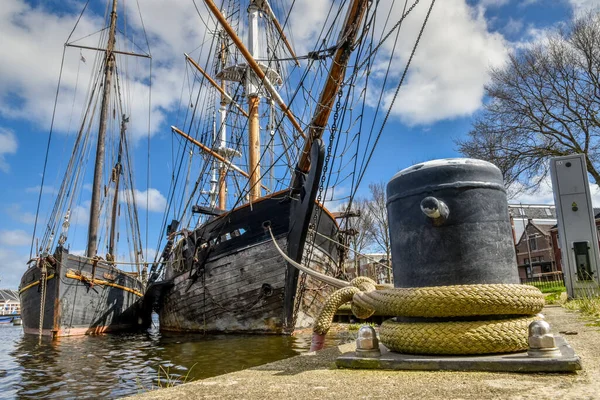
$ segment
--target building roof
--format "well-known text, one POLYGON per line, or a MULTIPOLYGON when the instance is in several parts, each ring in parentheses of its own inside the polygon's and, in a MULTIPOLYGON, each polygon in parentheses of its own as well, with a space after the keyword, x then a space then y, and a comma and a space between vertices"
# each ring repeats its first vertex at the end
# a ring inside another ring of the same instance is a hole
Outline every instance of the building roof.
MULTIPOLYGON (((550 232, 553 227, 552 225, 543 225, 537 224, 530 220, 529 219, 527 226, 531 225, 534 228, 543 235, 548 236, 550 236, 550 232)), ((521 243, 526 234, 526 230, 523 230, 522 234, 520 236, 518 241, 517 242, 517 247, 521 243)))
POLYGON ((509 204, 509 214, 515 218, 538 219, 555 219, 557 218, 555 206, 548 204, 509 204))
POLYGON ((551 225, 537 224, 532 222, 532 225, 536 228, 543 233, 548 236, 550 235, 550 231, 553 227, 553 225, 551 225))
POLYGON ((0 289, 0 302, 9 301, 14 301, 18 302, 20 301, 18 292, 14 290, 4 289, 0 289))
MULTIPOLYGON (((556 206, 552 204, 508 204, 510 214, 513 218, 536 219, 540 220, 546 219, 557 220, 556 206)), ((595 218, 600 218, 600 207, 593 207, 593 211, 595 218)))

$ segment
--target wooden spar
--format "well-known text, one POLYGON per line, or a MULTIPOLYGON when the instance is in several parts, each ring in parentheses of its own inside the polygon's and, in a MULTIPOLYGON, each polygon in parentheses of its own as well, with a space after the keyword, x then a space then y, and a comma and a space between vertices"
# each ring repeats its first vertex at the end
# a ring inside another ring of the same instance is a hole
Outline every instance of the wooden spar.
POLYGON ((261 187, 260 176, 261 171, 260 164, 260 143, 259 120, 259 114, 258 116, 260 98, 258 96, 248 97, 249 106, 249 154, 250 176, 250 200, 253 201, 261 197, 261 187))
POLYGON ((212 0, 204 0, 207 6, 230 37, 248 63, 250 67, 258 77, 263 85, 268 91, 302 138, 306 138, 305 134, 289 108, 287 106, 275 88, 266 76, 264 72, 237 35, 212 0))
POLYGON ((281 38, 297 66, 300 66, 299 62, 283 30, 280 24, 272 10, 268 1, 266 0, 255 0, 258 6, 264 11, 265 11, 275 26, 281 38))
MULTIPOLYGON (((112 53, 115 54, 120 54, 139 57, 148 58, 152 58, 150 55, 146 54, 142 54, 130 52, 121 51, 115 50, 113 48, 112 53)), ((93 50, 106 52, 107 50, 105 49, 94 47, 79 45, 68 43, 65 45, 68 47, 72 47, 76 48, 93 50)))
MULTIPOLYGON (((184 132, 174 126, 171 126, 172 131, 178 134, 192 143, 199 147, 201 150, 214 157, 245 177, 250 178, 249 174, 233 164, 228 160, 224 157, 217 153, 215 151, 196 140, 184 132)), ((269 189, 265 186, 261 186, 267 190, 269 189)))
POLYGON ((117 158, 117 162, 114 168, 115 191, 114 194, 112 208, 108 253, 113 256, 113 262, 116 258, 115 249, 115 242, 118 208, 118 201, 120 178, 122 167, 121 163, 124 137, 126 129, 126 121, 124 115, 121 124, 120 138, 118 154, 117 158))
POLYGON ((88 240, 86 254, 89 258, 96 256, 97 250, 98 232, 100 212, 100 201, 102 190, 102 186, 105 150, 105 142, 107 118, 109 110, 109 104, 112 81, 112 77, 115 63, 113 49, 114 51, 117 13, 117 0, 113 0, 109 33, 105 56, 105 73, 103 87, 103 94, 101 106, 100 121, 97 143, 94 175, 91 200, 90 219, 88 231, 88 240))
POLYGON ((191 58, 188 54, 184 53, 185 57, 208 81, 210 83, 230 102, 233 103, 244 116, 248 117, 248 113, 238 104, 234 102, 230 95, 226 93, 220 85, 215 81, 191 58))
POLYGON ((314 116, 311 122, 309 130, 309 134, 305 141, 305 143, 298 166, 298 170, 305 173, 309 170, 310 164, 309 156, 311 147, 314 140, 322 137, 324 129, 327 123, 333 107, 335 99, 344 78, 347 65, 351 52, 351 47, 355 40, 367 7, 368 0, 353 0, 348 10, 344 27, 339 37, 345 41, 338 44, 325 86, 321 93, 314 116))
POLYGON ((219 168, 219 180, 218 184, 219 202, 219 208, 222 210, 226 210, 226 168, 224 164, 220 164, 222 165, 219 168))

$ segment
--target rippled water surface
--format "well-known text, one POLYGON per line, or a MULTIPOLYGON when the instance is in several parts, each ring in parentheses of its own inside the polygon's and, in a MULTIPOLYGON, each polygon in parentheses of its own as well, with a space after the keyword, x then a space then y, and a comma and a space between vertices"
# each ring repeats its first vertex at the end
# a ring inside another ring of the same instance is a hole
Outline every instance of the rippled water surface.
MULTIPOLYGON (((117 398, 187 380, 196 380, 239 370, 290 357, 309 350, 311 336, 239 336, 225 335, 213 336, 170 334, 160 334, 156 329, 147 333, 73 337, 53 341, 45 339, 40 343, 37 337, 24 335, 20 326, 0 325, 0 398, 47 399, 88 398, 117 398)), ((339 338, 330 338, 330 345, 339 342, 339 338)))

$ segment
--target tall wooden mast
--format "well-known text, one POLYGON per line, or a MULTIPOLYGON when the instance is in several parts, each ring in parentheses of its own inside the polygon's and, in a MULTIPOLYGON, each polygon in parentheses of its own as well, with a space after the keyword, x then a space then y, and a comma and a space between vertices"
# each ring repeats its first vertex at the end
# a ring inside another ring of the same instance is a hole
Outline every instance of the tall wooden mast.
MULTIPOLYGON (((250 184, 250 202, 261 197, 261 182, 260 178, 261 174, 260 161, 260 140, 259 111, 260 95, 259 90, 254 73, 248 70, 246 80, 246 91, 248 99, 248 109, 249 119, 248 124, 249 162, 250 184)), ((258 20, 259 8, 253 1, 248 8, 249 27, 248 38, 248 51, 254 60, 259 56, 258 20)))
POLYGON ((108 41, 105 56, 105 70, 103 88, 103 94, 101 106, 100 120, 97 143, 93 184, 88 235, 87 252, 86 250, 87 257, 94 257, 97 252, 100 209, 105 151, 105 141, 108 112, 114 67, 115 60, 113 52, 115 43, 115 36, 117 16, 117 0, 113 0, 110 21, 108 41))
POLYGON ((326 81, 325 86, 322 91, 312 120, 310 124, 309 133, 306 138, 303 150, 300 156, 297 168, 298 172, 293 180, 292 187, 296 187, 301 180, 298 174, 307 172, 310 167, 310 151, 313 141, 322 137, 326 125, 334 105, 335 100, 344 79, 347 65, 353 49, 352 47, 356 39, 369 3, 369 0, 353 0, 349 6, 346 16, 345 23, 339 37, 337 46, 329 72, 326 81))

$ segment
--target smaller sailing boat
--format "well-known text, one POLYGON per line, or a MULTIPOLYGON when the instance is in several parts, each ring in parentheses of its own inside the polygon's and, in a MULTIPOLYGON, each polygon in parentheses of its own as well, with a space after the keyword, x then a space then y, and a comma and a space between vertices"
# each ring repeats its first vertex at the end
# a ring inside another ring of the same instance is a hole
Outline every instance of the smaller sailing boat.
POLYGON ((117 0, 112 0, 106 48, 97 48, 67 43, 67 46, 98 50, 101 56, 96 58, 97 73, 93 75, 90 95, 85 104, 84 115, 67 168, 44 234, 36 246, 37 257, 32 258, 21 280, 19 291, 24 333, 54 337, 101 333, 135 328, 138 323, 138 306, 144 287, 142 278, 144 273, 140 267, 143 263, 133 181, 128 150, 126 107, 122 103, 123 96, 118 85, 122 78, 117 68, 116 56, 122 54, 150 57, 146 55, 116 50, 117 0), (93 140, 92 126, 98 125, 89 221, 86 255, 71 254, 66 244, 73 211, 78 206, 73 200, 81 196, 87 158, 91 151, 93 140), (134 271, 128 272, 118 268, 117 253, 118 231, 121 223, 119 219, 121 202, 127 205, 125 213, 129 243, 134 259, 129 265, 134 267, 134 271), (104 259, 99 256, 100 236, 105 238, 107 254, 104 259), (104 177, 105 159, 110 163, 110 155, 114 164, 110 177, 104 177), (59 236, 54 235, 62 219, 62 228, 59 236), (106 232, 102 232, 101 221, 106 223, 106 232), (100 103, 98 122, 94 117, 97 111, 100 103), (111 144, 117 147, 111 151, 107 148, 111 144))

